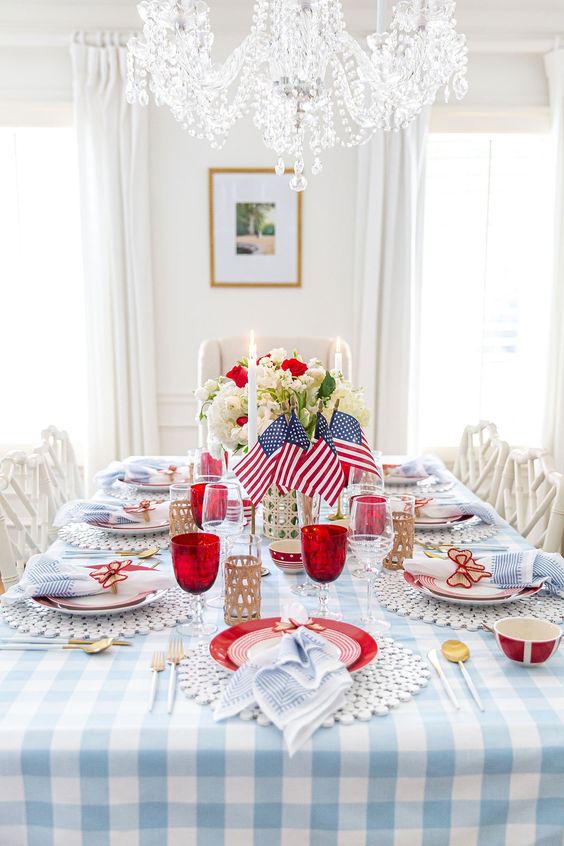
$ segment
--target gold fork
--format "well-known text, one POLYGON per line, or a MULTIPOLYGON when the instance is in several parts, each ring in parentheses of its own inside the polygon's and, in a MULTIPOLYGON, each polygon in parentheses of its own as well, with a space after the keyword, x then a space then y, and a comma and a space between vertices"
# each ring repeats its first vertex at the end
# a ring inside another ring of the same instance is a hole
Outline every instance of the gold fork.
POLYGON ((148 710, 151 712, 154 704, 157 687, 158 673, 164 671, 165 667, 165 663, 164 652, 154 652, 151 663, 151 670, 153 673, 148 710))
POLYGON ((177 666, 184 656, 183 647, 183 642, 181 638, 175 638, 170 641, 167 656, 167 661, 171 666, 169 681, 168 696, 168 714, 172 713, 174 702, 176 686, 176 672, 177 666))

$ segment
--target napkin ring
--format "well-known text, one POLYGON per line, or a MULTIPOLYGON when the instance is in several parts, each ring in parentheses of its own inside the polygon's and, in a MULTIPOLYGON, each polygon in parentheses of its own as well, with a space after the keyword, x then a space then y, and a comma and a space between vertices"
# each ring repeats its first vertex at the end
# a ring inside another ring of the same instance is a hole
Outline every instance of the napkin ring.
POLYGON ((136 514, 138 513, 143 515, 145 522, 149 522, 150 518, 149 511, 155 510, 151 500, 142 500, 135 506, 127 506, 123 508, 126 513, 136 514))
POLYGON ((447 553, 448 557, 456 566, 456 570, 446 579, 446 583, 452 587, 461 587, 465 589, 470 589, 474 584, 479 582, 481 579, 491 577, 492 573, 486 571, 484 566, 474 560, 472 553, 468 550, 459 550, 455 548, 451 548, 447 553))
POLYGON ((127 573, 121 572, 132 565, 132 559, 114 560, 90 573, 89 574, 92 578, 99 582, 104 589, 111 589, 112 593, 117 593, 117 584, 121 581, 125 581, 128 577, 127 573))
POLYGON ((301 627, 303 627, 315 632, 325 631, 325 627, 317 623, 310 617, 306 622, 301 623, 290 617, 288 621, 277 621, 272 628, 273 631, 277 633, 289 633, 296 630, 301 627))

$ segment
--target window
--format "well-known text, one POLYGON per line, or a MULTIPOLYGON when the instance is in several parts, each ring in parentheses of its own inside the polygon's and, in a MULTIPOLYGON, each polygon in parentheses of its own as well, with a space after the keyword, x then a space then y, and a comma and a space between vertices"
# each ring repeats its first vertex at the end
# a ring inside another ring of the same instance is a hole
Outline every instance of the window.
POLYGON ((430 135, 427 162, 423 269, 418 367, 418 446, 457 445, 464 425, 486 418, 496 422, 501 436, 513 444, 540 444, 544 403, 552 266, 553 211, 551 146, 548 135, 449 135, 430 135))
POLYGON ((85 398, 86 360, 76 144, 74 129, 68 127, 14 128, 0 127, 0 229, 2 236, 0 255, 0 281, 2 322, 0 334, 0 360, 2 364, 2 394, 5 402, 0 419, 0 443, 5 447, 37 444, 42 428, 52 423, 67 430, 78 447, 85 441, 85 398))

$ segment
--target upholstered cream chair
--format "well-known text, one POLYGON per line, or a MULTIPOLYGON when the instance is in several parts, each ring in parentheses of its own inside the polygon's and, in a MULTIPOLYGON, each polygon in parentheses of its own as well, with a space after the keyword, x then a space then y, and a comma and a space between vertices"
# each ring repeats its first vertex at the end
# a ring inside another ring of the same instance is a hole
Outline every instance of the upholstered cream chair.
MULTIPOLYGON (((198 367, 198 385, 202 385, 206 380, 215 378, 220 374, 225 374, 237 360, 248 354, 249 336, 242 336, 207 340, 202 343, 199 350, 198 367)), ((336 344, 336 338, 324 337, 259 336, 256 340, 258 357, 275 348, 285 348, 291 356, 293 350, 297 350, 305 361, 314 357, 319 358, 326 368, 333 369, 336 344)), ((341 339, 341 348, 343 364, 343 373, 346 378, 351 378, 352 371, 351 352, 349 344, 341 339)), ((205 443, 206 434, 205 425, 200 425, 200 444, 205 443)))

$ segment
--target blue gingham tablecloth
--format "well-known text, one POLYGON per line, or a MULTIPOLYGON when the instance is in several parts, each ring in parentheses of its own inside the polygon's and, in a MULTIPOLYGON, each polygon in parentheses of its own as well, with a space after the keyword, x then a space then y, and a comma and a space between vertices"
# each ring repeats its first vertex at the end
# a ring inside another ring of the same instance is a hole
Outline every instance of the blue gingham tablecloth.
MULTIPOLYGON (((215 725, 209 708, 198 706, 178 692, 174 715, 166 714, 166 674, 161 675, 156 709, 146 713, 152 651, 166 648, 168 631, 136 637, 134 646, 91 657, 79 652, 0 652, 0 846, 243 846, 455 846, 560 846, 564 841, 564 647, 546 666, 529 668, 513 664, 499 654, 492 636, 484 632, 455 631, 387 614, 395 640, 422 654, 451 637, 460 637, 472 647, 470 670, 487 708, 483 715, 476 708, 455 665, 444 667, 463 708, 455 713, 435 675, 429 687, 389 716, 318 731, 306 747, 290 761, 278 730, 235 719, 215 725)), ((340 604, 346 621, 359 621, 366 585, 344 573, 332 591, 332 601, 340 604)), ((272 575, 263 581, 263 615, 275 615, 296 577, 284 576, 271 564, 272 575)), ((499 531, 495 541, 521 548, 525 542, 507 526, 499 531)), ((1 636, 14 631, 0 625, 1 636)))

